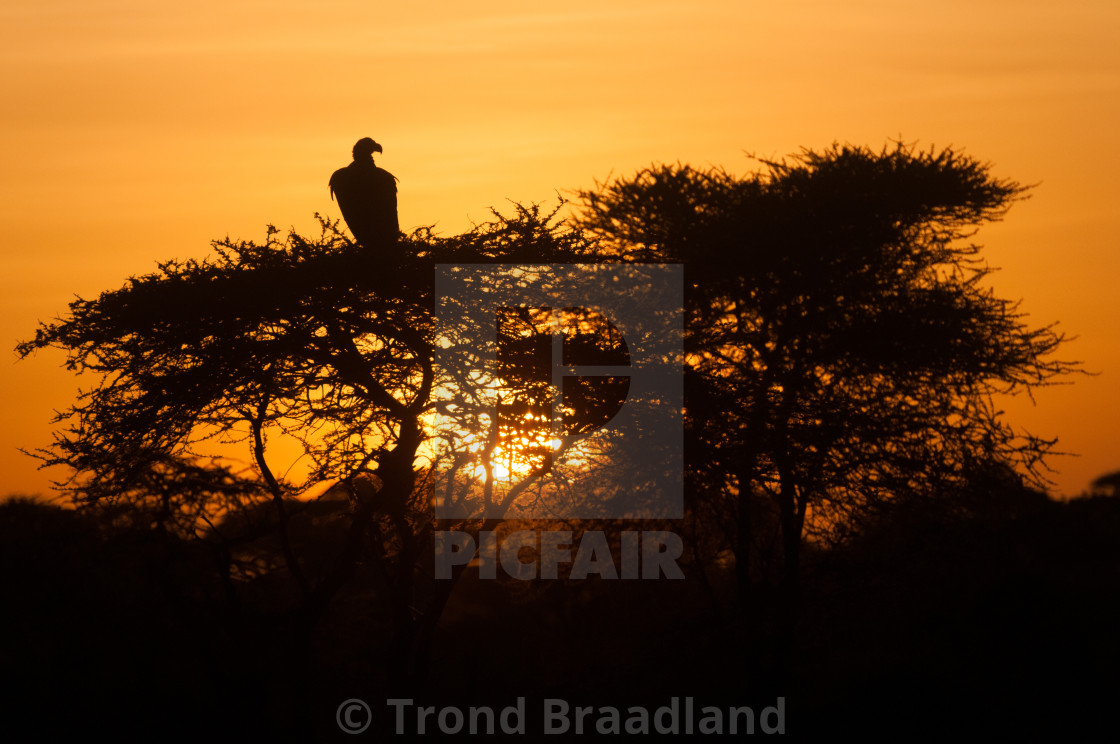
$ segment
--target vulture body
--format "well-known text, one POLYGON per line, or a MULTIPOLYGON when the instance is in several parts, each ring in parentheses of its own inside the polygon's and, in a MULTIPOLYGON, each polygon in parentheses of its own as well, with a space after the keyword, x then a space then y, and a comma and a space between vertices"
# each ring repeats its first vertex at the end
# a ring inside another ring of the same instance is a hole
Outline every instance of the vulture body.
POLYGON ((353 149, 353 162, 335 171, 329 181, 330 194, 338 203, 344 219, 355 239, 365 248, 372 249, 391 245, 399 238, 396 179, 393 175, 375 165, 372 157, 374 152, 382 152, 381 146, 369 138, 363 138, 356 143, 353 149))

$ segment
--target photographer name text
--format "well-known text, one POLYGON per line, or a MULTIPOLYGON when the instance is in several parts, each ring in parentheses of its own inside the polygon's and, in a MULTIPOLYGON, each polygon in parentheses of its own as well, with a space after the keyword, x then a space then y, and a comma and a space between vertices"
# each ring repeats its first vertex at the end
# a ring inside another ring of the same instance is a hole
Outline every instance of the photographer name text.
MULTIPOLYGON (((632 706, 622 709, 611 706, 573 706, 563 699, 545 698, 542 707, 542 733, 546 735, 582 734, 599 735, 622 734, 682 734, 749 735, 759 733, 767 735, 785 733, 785 697, 777 697, 775 704, 756 710, 750 706, 724 707, 700 706, 690 697, 672 697, 668 703, 653 710, 640 706, 632 706)), ((385 701, 393 710, 395 733, 401 735, 437 733, 446 734, 526 734, 526 698, 518 697, 516 703, 496 711, 492 706, 473 706, 465 708, 454 706, 417 706, 412 699, 392 698, 385 701)))

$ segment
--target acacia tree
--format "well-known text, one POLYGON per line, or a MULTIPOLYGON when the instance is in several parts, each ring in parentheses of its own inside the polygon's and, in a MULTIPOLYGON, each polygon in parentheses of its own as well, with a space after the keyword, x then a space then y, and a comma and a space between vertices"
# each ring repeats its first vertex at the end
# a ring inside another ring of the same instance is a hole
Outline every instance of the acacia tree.
POLYGON ((988 165, 951 149, 922 151, 901 143, 880 150, 835 145, 821 152, 810 150, 742 177, 684 166, 652 167, 584 193, 580 224, 624 259, 683 262, 686 274, 687 426, 695 510, 717 515, 735 554, 740 597, 746 598, 760 542, 755 526, 761 514, 774 513, 779 527, 787 630, 796 611, 801 547, 806 530, 835 538, 884 500, 902 497, 937 497, 994 463, 1014 467, 1028 479, 1042 480, 1043 457, 1054 443, 1018 432, 1001 419, 995 397, 1046 384, 1075 366, 1052 358, 1064 338, 1052 326, 1032 327, 1014 303, 998 297, 984 283, 991 271, 969 238, 981 224, 1000 219, 1027 188, 990 175, 988 165))
MULTIPOLYGON (((267 242, 219 240, 210 259, 166 262, 155 273, 130 279, 123 288, 71 303, 69 316, 41 326, 34 339, 18 345, 22 357, 49 346, 65 350, 69 369, 93 374, 98 383, 57 419, 62 426, 52 447, 36 454, 48 465, 63 466, 70 476, 60 484, 80 508, 129 508, 133 519, 210 546, 225 589, 225 605, 244 627, 255 584, 268 581, 270 610, 284 619, 286 652, 299 659, 291 678, 306 681, 312 633, 332 600, 357 577, 374 588, 393 634, 386 644, 390 674, 409 681, 423 674, 433 630, 455 582, 436 582, 430 567, 434 521, 430 496, 446 462, 432 442, 441 379, 434 361, 436 338, 443 338, 433 315, 433 271, 435 263, 526 262, 575 263, 590 253, 591 245, 548 212, 518 205, 512 218, 500 216, 456 237, 438 238, 425 229, 401 239, 394 252, 372 253, 348 241, 329 220, 315 240, 269 228, 267 242), (311 554, 305 536, 307 519, 333 513, 337 547, 311 554), (292 476, 278 466, 294 441, 301 455, 303 476, 292 476)), ((441 527, 476 531, 494 523, 467 520, 441 527)), ((537 468, 522 474, 524 491, 541 470, 537 468)), ((467 456, 477 465, 489 453, 477 450, 467 456)))

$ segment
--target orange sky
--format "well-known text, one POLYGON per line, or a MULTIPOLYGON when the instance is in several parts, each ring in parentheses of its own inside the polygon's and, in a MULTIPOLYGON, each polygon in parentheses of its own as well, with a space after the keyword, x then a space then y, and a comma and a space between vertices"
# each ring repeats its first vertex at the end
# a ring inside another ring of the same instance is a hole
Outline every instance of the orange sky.
MULTIPOLYGON (((325 184, 359 136, 373 136, 386 148, 377 161, 399 177, 402 229, 433 223, 442 234, 456 233, 508 200, 539 201, 660 161, 721 165, 736 173, 752 168, 745 151, 771 158, 837 141, 880 146, 890 138, 959 147, 994 165, 994 175, 1039 184, 1030 200, 1014 206, 1006 221, 980 232, 1001 295, 1020 299, 1036 324, 1058 321, 1075 340, 1065 352, 1100 374, 1010 405, 1011 422, 1060 439, 1061 448, 1081 457, 1053 459, 1059 493, 1077 494, 1096 476, 1120 467, 1112 431, 1120 416, 1119 302, 1112 286, 1120 275, 1117 130, 1120 101, 1120 4, 1111 1, 879 2, 684 2, 577 0, 561 4, 498 1, 397 3, 198 0, 175 7, 139 0, 7 0, 0 9, 0 94, 5 155, 0 176, 0 242, 3 246, 0 333, 10 348, 64 308, 74 294, 90 296, 154 268, 156 260, 204 256, 215 237, 263 238, 266 223, 311 232, 316 211, 338 216, 325 184)), ((48 477, 15 448, 46 445, 52 411, 70 405, 77 384, 56 353, 3 364, 4 425, 0 434, 1 493, 46 492, 48 477)))

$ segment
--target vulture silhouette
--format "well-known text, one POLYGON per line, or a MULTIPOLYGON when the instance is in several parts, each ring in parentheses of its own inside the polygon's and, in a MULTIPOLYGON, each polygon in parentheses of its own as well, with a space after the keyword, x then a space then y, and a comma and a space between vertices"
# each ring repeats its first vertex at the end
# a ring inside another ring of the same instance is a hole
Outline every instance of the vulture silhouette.
POLYGON ((337 201, 345 221, 358 243, 368 249, 380 248, 393 244, 399 237, 396 178, 387 171, 374 165, 373 152, 382 153, 382 146, 368 136, 357 141, 353 148, 353 160, 349 165, 335 171, 330 178, 329 185, 331 196, 337 201))

